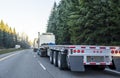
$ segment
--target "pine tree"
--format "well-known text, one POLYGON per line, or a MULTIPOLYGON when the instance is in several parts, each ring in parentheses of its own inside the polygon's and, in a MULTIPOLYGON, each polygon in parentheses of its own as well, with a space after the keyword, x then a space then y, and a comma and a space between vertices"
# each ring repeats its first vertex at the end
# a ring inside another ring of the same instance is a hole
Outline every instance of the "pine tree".
POLYGON ((3 32, 1 22, 0 25, 0 46, 2 49, 3 45, 3 41, 2 43, 3 37, 3 32))
POLYGON ((77 44, 96 45, 120 45, 119 35, 120 33, 120 12, 120 0, 61 0, 61 1, 57 7, 52 12, 48 22, 48 30, 49 32, 53 32, 55 34, 57 43, 60 44, 62 44, 62 42, 66 42, 67 41, 73 44, 77 44))

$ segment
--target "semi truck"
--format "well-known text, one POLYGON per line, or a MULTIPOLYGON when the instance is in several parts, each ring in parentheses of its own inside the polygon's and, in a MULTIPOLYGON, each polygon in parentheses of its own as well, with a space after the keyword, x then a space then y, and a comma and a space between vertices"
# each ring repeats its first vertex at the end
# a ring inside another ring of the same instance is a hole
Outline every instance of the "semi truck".
POLYGON ((41 35, 40 34, 38 38, 39 42, 38 44, 40 45, 39 48, 39 52, 38 54, 42 57, 48 56, 49 58, 50 63, 54 65, 60 69, 64 69, 68 68, 72 71, 81 71, 81 72, 85 71, 85 68, 89 66, 90 67, 100 70, 104 70, 106 67, 106 66, 112 69, 116 69, 119 70, 120 68, 120 47, 112 46, 106 46, 90 45, 56 45, 55 42, 55 35, 51 33, 45 33, 41 35))

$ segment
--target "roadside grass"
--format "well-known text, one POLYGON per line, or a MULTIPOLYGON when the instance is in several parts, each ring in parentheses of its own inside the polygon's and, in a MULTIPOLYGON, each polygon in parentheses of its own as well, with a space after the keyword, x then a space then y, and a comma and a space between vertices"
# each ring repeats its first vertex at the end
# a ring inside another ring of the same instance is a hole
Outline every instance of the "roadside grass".
POLYGON ((9 53, 15 51, 24 50, 21 48, 18 49, 12 48, 8 49, 4 49, 0 50, 0 56, 2 54, 9 53))

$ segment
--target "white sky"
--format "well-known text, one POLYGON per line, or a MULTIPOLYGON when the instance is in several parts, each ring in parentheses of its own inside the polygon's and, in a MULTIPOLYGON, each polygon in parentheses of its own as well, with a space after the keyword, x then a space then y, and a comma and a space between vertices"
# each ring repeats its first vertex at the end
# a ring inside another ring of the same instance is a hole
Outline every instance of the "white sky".
POLYGON ((5 22, 3 23, 7 23, 10 27, 14 28, 15 26, 16 31, 19 32, 25 32, 29 37, 29 38, 33 40, 36 36, 37 37, 39 31, 41 33, 46 32, 46 28, 48 19, 50 15, 51 10, 53 6, 54 2, 55 1, 58 3, 60 0, 0 0, 0 21, 1 19, 5 22))

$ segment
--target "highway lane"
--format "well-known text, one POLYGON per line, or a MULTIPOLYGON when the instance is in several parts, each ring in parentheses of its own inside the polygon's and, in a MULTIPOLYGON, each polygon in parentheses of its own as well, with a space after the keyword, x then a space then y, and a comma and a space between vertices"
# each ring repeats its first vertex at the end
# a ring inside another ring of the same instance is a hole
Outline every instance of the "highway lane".
POLYGON ((30 49, 28 50, 23 50, 12 56, 4 60, 0 61, 0 78, 120 78, 120 75, 110 72, 106 71, 102 71, 88 70, 84 72, 74 72, 67 70, 60 70, 56 67, 54 65, 50 64, 49 59, 46 57, 40 57, 30 49))
POLYGON ((41 62, 44 66, 45 67, 47 72, 48 72, 55 78, 120 78, 120 74, 118 74, 111 72, 104 70, 106 71, 100 71, 89 69, 88 69, 84 72, 73 72, 69 70, 60 70, 56 67, 54 65, 50 64, 49 59, 45 57, 39 57, 37 54, 36 56, 36 60, 37 58, 40 62, 41 60, 41 62))
MULTIPOLYGON (((17 52, 10 52, 11 53, 2 54, 1 53, 0 58, 2 58, 15 53, 17 52)), ((18 52, 20 51, 16 51, 18 52)))
POLYGON ((0 78, 53 78, 48 74, 49 75, 45 75, 47 74, 46 70, 45 72, 34 57, 31 51, 32 50, 26 50, 18 54, 13 56, 8 59, 1 61, 0 62, 0 78))

